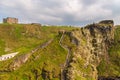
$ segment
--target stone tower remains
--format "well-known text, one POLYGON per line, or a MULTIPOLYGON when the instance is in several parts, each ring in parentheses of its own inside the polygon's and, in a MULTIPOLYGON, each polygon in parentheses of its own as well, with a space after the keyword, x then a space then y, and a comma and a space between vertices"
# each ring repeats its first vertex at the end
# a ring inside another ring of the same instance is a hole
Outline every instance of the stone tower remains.
POLYGON ((18 19, 16 18, 8 17, 3 19, 3 23, 16 24, 18 23, 18 19))

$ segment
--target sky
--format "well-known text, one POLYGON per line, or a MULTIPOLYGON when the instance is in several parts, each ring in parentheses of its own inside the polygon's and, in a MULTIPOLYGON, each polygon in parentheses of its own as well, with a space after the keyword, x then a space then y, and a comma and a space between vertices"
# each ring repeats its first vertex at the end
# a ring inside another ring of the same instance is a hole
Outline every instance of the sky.
POLYGON ((38 23, 52 25, 68 25, 79 26, 89 24, 94 22, 98 22, 102 20, 107 20, 111 19, 109 20, 113 19, 115 24, 120 24, 120 0, 1 0, 0 3, 0 21, 2 24, 2 19, 8 17, 13 17, 18 18, 20 23, 38 23))

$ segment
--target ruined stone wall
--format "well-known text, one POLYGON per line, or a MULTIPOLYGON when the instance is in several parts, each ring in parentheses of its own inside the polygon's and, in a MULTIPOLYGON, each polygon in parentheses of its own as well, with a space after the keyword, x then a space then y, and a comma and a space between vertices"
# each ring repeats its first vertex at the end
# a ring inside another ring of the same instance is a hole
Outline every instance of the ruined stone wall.
POLYGON ((16 18, 6 17, 8 18, 4 18, 3 20, 3 23, 16 24, 18 23, 18 19, 16 18))

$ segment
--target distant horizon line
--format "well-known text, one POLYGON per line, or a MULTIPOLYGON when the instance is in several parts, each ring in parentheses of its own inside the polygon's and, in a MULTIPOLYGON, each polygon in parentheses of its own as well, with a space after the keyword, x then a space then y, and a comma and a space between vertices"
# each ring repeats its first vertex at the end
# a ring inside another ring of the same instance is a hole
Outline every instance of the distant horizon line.
MULTIPOLYGON (((120 24, 116 24, 113 19, 102 19, 100 20, 91 22, 83 24, 75 24, 77 25, 73 24, 54 24, 46 23, 34 22, 28 21, 30 22, 25 22, 19 21, 21 22, 18 21, 18 24, 28 24, 37 23, 43 25, 56 26, 72 26, 76 27, 74 26, 79 27, 83 27, 89 24, 96 23, 100 22, 98 21, 109 20, 113 20, 115 26, 118 25, 120 25, 120 24)), ((0 24, 4 23, 3 22, 3 18, 4 19, 3 17, 1 21, 0 19, 0 24)), ((5 17, 8 18, 15 18, 17 17, 5 17)), ((16 19, 20 20, 19 19, 19 18, 16 19)))

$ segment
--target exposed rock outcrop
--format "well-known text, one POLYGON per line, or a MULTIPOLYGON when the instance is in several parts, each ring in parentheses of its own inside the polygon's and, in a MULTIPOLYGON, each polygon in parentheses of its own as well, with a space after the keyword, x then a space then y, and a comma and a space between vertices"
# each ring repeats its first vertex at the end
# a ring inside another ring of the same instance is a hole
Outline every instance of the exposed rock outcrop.
POLYGON ((108 49, 113 42, 114 38, 114 29, 113 22, 108 20, 109 21, 104 22, 106 21, 101 21, 100 23, 94 24, 89 25, 83 28, 80 29, 82 30, 75 30, 71 32, 71 34, 75 39, 77 42, 75 43, 79 43, 76 48, 76 49, 73 54, 73 56, 70 63, 69 62, 69 66, 67 72, 67 79, 65 80, 84 80, 89 79, 96 80, 98 77, 97 73, 98 73, 96 68, 100 62, 102 57, 104 57, 106 61, 108 61, 109 64, 108 49))
POLYGON ((120 80, 120 77, 99 77, 99 79, 97 80, 120 80))
POLYGON ((100 21, 99 23, 106 24, 114 24, 114 21, 112 20, 102 20, 104 21, 100 21))
POLYGON ((22 55, 18 57, 10 64, 9 69, 12 70, 16 70, 18 68, 28 60, 31 55, 32 54, 25 54, 23 55, 22 55))

